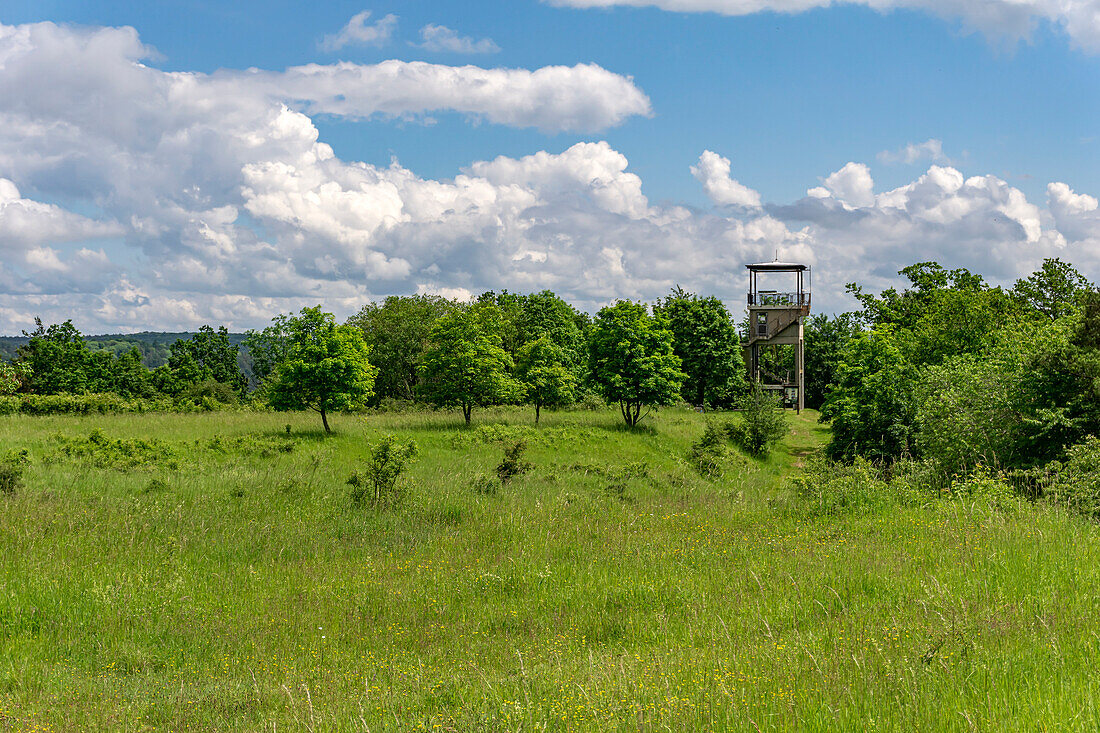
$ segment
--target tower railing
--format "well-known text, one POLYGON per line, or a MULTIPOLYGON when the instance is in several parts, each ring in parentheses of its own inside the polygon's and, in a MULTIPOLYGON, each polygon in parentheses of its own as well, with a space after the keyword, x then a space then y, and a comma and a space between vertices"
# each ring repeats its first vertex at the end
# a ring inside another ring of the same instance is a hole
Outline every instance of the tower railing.
POLYGON ((806 292, 783 292, 761 291, 756 293, 749 293, 747 297, 747 305, 752 306, 775 306, 804 307, 810 305, 811 294, 806 292))

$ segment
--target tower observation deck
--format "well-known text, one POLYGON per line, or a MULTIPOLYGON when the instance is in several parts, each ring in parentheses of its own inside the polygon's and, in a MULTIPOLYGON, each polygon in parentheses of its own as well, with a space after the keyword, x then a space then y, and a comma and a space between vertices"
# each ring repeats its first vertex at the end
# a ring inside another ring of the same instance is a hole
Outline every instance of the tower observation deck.
POLYGON ((750 381, 760 384, 765 391, 774 394, 782 400, 783 405, 801 411, 805 405, 804 348, 803 322, 810 312, 809 265, 776 261, 745 265, 749 272, 749 289, 747 299, 749 334, 744 348, 746 365, 750 381), (785 289, 761 289, 761 281, 768 286, 784 285, 785 289))

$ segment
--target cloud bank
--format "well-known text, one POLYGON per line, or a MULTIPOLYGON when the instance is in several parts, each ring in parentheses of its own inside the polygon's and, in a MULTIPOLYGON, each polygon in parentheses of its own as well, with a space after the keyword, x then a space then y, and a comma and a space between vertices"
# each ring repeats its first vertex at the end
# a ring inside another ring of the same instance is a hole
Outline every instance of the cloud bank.
POLYGON ((843 283, 857 279, 875 288, 895 282, 897 269, 916 260, 935 259, 1009 281, 1034 269, 1045 256, 1063 256, 1096 277, 1100 264, 1100 212, 1096 198, 1054 181, 1040 206, 994 175, 965 176, 958 169, 934 165, 906 186, 877 192, 869 166, 854 161, 827 175, 796 202, 770 203, 733 177, 731 159, 707 150, 690 170, 717 208, 652 203, 626 157, 606 142, 582 142, 520 156, 473 162, 449 180, 426 179, 395 161, 385 167, 340 158, 321 139, 310 114, 420 114, 429 104, 520 126, 533 120, 611 125, 630 109, 648 112, 648 100, 629 80, 590 66, 518 72, 424 65, 302 67, 282 72, 166 73, 144 64, 147 52, 132 29, 75 29, 41 24, 0 28, 0 333, 18 333, 40 315, 50 322, 72 317, 85 332, 191 328, 208 322, 238 329, 263 325, 274 314, 318 303, 345 316, 370 299, 395 293, 440 292, 459 296, 504 287, 517 292, 551 288, 586 309, 618 298, 653 299, 677 284, 739 304, 744 296, 744 263, 776 256, 814 265, 815 308, 846 308, 843 283), (472 77, 487 89, 463 107, 435 87, 438 74, 457 82, 472 77), (591 88, 593 79, 617 86, 615 94, 591 88))
MULTIPOLYGON (((921 10, 945 19, 961 21, 967 28, 979 31, 994 39, 1022 40, 1028 38, 1040 21, 1047 22, 1064 30, 1075 45, 1091 53, 1100 52, 1100 2, 1093 0, 1066 1, 1062 0, 850 0, 847 5, 861 5, 882 12, 897 9, 921 10)), ((762 12, 798 13, 834 5, 833 0, 547 0, 550 4, 580 8, 604 8, 616 6, 655 7, 668 11, 692 13, 705 12, 734 16, 747 15, 762 12)))

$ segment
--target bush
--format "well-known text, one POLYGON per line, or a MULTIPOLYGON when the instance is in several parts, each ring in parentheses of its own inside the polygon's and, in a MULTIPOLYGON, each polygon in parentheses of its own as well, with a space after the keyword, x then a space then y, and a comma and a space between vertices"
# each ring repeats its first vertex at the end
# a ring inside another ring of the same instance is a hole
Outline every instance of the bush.
POLYGON ((950 498, 986 503, 992 507, 1000 509, 1010 508, 1016 505, 1018 500, 1011 484, 1003 473, 993 473, 983 465, 978 465, 970 474, 963 477, 956 477, 952 482, 948 490, 950 498))
POLYGON ((573 409, 584 411, 600 411, 607 410, 608 406, 601 396, 591 392, 587 392, 574 404, 573 409))
POLYGON ((522 458, 526 448, 526 442, 522 440, 517 440, 506 446, 504 450, 504 457, 496 469, 497 476, 500 480, 502 486, 516 476, 521 475, 529 471, 534 466, 522 458))
POLYGON ((201 407, 209 412, 222 407, 237 404, 237 393, 231 385, 211 379, 191 384, 184 388, 178 397, 180 403, 201 407))
POLYGON ((392 397, 382 397, 377 404, 367 407, 362 411, 371 414, 379 414, 420 413, 433 411, 431 406, 425 403, 413 400, 400 399, 392 397))
POLYGON ((724 432, 712 421, 708 420, 702 437, 692 445, 689 455, 690 461, 700 475, 705 477, 714 478, 720 477, 724 473, 723 460, 727 454, 724 432))
POLYGON ((804 508, 811 516, 835 515, 853 512, 864 512, 894 503, 897 497, 883 477, 882 470, 862 457, 857 457, 851 465, 833 462, 820 457, 815 457, 809 461, 803 473, 791 479, 790 486, 794 493, 805 502, 804 508))
POLYGON ((1094 519, 1100 518, 1100 438, 1091 435, 1086 441, 1068 449, 1065 462, 1054 461, 1044 467, 1016 473, 1014 477, 1026 483, 1032 495, 1044 497, 1048 501, 1094 519))
POLYGON ((789 433, 790 427, 785 414, 777 399, 766 394, 757 383, 743 401, 740 418, 726 423, 725 430, 730 440, 748 454, 762 458, 768 456, 776 443, 789 433))
POLYGON ((26 450, 10 451, 0 464, 0 494, 13 495, 22 486, 22 477, 25 465, 29 462, 29 456, 26 450))
POLYGON ((479 474, 473 479, 472 486, 475 492, 479 494, 493 496, 497 494, 501 484, 498 478, 485 474, 479 474))
POLYGON ((63 457, 76 459, 98 468, 106 468, 126 470, 142 467, 153 467, 176 456, 176 451, 171 445, 156 439, 110 439, 99 428, 91 430, 87 437, 70 437, 62 435, 56 435, 52 438, 57 445, 52 458, 63 457))
POLYGON ((352 500, 357 503, 366 503, 375 508, 387 508, 399 505, 404 500, 404 493, 398 486, 398 480, 408 466, 418 455, 419 449, 416 443, 410 440, 402 440, 393 435, 385 435, 380 442, 371 449, 370 457, 362 473, 356 470, 346 482, 352 487, 352 500))
POLYGON ((48 395, 29 394, 21 395, 0 396, 0 415, 24 414, 29 415, 53 415, 57 414, 74 415, 100 414, 137 413, 157 411, 180 411, 174 404, 166 399, 127 399, 111 393, 90 393, 77 395, 68 394, 48 395))

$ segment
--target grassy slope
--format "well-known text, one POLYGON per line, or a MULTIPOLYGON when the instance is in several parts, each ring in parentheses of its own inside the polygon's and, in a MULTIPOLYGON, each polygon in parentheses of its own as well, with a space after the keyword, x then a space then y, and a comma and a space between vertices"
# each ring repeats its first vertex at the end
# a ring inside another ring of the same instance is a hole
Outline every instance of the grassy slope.
POLYGON ((791 437, 766 464, 737 458, 726 478, 709 483, 683 462, 688 446, 703 430, 695 413, 665 410, 644 433, 619 430, 613 413, 549 413, 537 434, 527 429, 528 412, 504 411, 474 416, 481 425, 516 426, 463 431, 456 419, 441 415, 337 418, 338 435, 324 439, 311 415, 222 414, 0 419, 0 447, 29 449, 35 458, 21 492, 0 500, 0 729, 245 730, 819 729, 1095 729, 1100 722, 1091 676, 1098 651, 1098 532, 1089 524, 1039 507, 999 514, 953 502, 836 519, 806 519, 793 511, 781 478, 826 438, 811 413, 798 419, 791 437), (424 451, 409 477, 409 503, 399 511, 379 513, 351 506, 345 481, 372 440, 385 431, 412 436, 424 451), (111 437, 157 437, 174 445, 175 455, 129 471, 90 467, 72 459, 46 464, 51 434, 85 435, 95 426, 111 437), (500 460, 498 433, 530 434, 533 471, 493 497, 472 492, 471 481, 500 460), (213 436, 260 435, 265 445, 293 442, 294 452, 271 455, 192 445, 213 436), (629 464, 645 475, 624 479, 613 469, 629 464))

